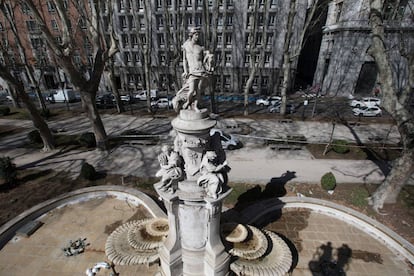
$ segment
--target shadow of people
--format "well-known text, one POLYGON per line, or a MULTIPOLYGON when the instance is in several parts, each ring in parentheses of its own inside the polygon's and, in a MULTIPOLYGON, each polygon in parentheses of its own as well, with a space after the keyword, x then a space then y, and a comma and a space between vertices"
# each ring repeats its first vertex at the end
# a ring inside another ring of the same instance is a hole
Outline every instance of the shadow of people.
POLYGON ((352 249, 348 245, 344 244, 340 247, 336 249, 337 255, 337 260, 333 256, 334 247, 333 249, 331 242, 326 243, 328 244, 324 244, 319 247, 313 257, 313 260, 309 262, 309 268, 313 275, 336 276, 342 276, 346 275, 346 271, 348 267, 348 264, 352 255, 352 249))
POLYGON ((282 174, 281 177, 277 177, 271 178, 270 182, 268 183, 262 193, 261 197, 264 199, 276 197, 281 197, 285 196, 287 192, 286 191, 285 187, 286 183, 296 177, 296 172, 287 170, 286 173, 282 174))

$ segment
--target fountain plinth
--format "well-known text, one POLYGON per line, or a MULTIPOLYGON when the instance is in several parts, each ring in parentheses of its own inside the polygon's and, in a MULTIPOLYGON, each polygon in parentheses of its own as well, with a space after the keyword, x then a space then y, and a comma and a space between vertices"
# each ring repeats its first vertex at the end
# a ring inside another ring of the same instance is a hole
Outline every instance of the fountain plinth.
MULTIPOLYGON (((159 184, 155 185, 157 191, 167 208, 169 223, 169 232, 166 240, 160 250, 160 258, 163 275, 227 275, 229 268, 230 255, 226 253, 220 237, 220 217, 223 199, 232 191, 225 186, 225 181, 220 181, 228 178, 224 166, 216 171, 205 171, 206 163, 210 164, 207 160, 207 152, 215 152, 217 162, 225 157, 217 158, 224 153, 221 147, 217 148, 218 143, 210 136, 210 129, 216 125, 216 121, 209 118, 207 110, 196 111, 190 110, 181 110, 178 117, 171 122, 177 134, 174 143, 174 150, 183 158, 182 167, 184 177, 176 183, 171 185, 172 189, 166 191, 157 188, 163 186, 159 184)), ((220 164, 215 163, 215 167, 220 164)))

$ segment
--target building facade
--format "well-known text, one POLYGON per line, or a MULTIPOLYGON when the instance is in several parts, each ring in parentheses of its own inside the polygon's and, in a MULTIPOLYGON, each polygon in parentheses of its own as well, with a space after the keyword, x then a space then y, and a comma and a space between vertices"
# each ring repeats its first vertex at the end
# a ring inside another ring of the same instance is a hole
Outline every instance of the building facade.
MULTIPOLYGON (((274 94, 278 93, 284 45, 285 41, 289 8, 289 1, 277 0, 236 0, 169 0, 165 1, 157 0, 146 1, 142 0, 116 0, 115 9, 116 27, 120 42, 116 65, 120 88, 124 91, 132 91, 145 89, 145 85, 143 69, 143 52, 146 46, 151 50, 151 88, 160 90, 175 89, 181 87, 182 59, 181 46, 188 37, 188 29, 193 26, 201 26, 202 42, 206 49, 214 53, 216 66, 215 87, 216 93, 228 93, 241 94, 250 72, 251 60, 258 64, 259 68, 253 82, 252 93, 269 94, 274 94), (249 36, 254 36, 253 46, 249 36), (150 28, 150 38, 146 33, 150 28), (148 18, 143 14, 148 11, 148 18)), ((298 0, 296 13, 305 15, 309 4, 307 0, 298 0)), ((305 16, 300 16, 295 22, 293 40, 298 39, 298 33, 301 29, 305 16)))
MULTIPOLYGON (((377 71, 375 62, 368 52, 371 42, 369 19, 369 0, 336 0, 330 2, 326 24, 323 28, 323 36, 319 55, 317 68, 314 77, 314 85, 321 85, 323 94, 344 96, 353 95, 370 95, 377 83, 377 71)), ((398 80, 397 89, 404 87, 408 82, 407 60, 401 55, 405 52, 412 52, 414 48, 414 21, 412 8, 414 4, 412 0, 395 1, 391 0, 386 0, 384 4, 384 18, 387 48, 396 76, 398 80)))

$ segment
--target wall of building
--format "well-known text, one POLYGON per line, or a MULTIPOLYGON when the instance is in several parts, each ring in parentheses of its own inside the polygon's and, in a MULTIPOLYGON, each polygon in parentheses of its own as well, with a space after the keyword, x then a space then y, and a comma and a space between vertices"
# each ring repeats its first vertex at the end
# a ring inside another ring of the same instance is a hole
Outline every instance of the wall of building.
MULTIPOLYGON (((314 85, 321 84, 323 94, 345 96, 357 94, 370 94, 375 85, 376 76, 366 76, 367 72, 370 74, 377 74, 375 68, 370 70, 361 70, 374 62, 372 58, 367 52, 371 42, 369 22, 369 0, 336 0, 329 3, 328 15, 326 24, 323 28, 323 36, 319 54, 318 63, 314 78, 314 85), (369 84, 359 85, 364 82, 369 82, 369 84)), ((409 51, 413 49, 414 37, 414 25, 407 8, 404 13, 400 18, 391 18, 385 22, 386 26, 387 46, 394 68, 398 68, 398 77, 399 81, 394 85, 401 87, 406 84, 407 69, 405 58, 401 58, 401 42, 405 41, 406 50, 409 51)))

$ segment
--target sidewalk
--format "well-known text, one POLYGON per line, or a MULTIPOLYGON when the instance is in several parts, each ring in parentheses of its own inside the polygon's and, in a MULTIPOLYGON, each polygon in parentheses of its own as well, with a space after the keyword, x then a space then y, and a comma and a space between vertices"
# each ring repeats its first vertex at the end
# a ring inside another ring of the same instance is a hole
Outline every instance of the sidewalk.
MULTIPOLYGON (((306 149, 298 150, 277 151, 255 145, 264 142, 259 140, 251 142, 250 138, 245 147, 234 151, 227 151, 227 157, 231 169, 228 180, 235 182, 249 182, 261 184, 265 184, 275 177, 279 177, 288 171, 295 172, 296 177, 291 181, 296 182, 319 183, 322 175, 328 172, 333 172, 339 183, 379 183, 384 179, 384 175, 376 164, 368 160, 333 160, 315 159, 306 149)), ((114 174, 141 176, 145 177, 154 176, 159 167, 157 160, 157 155, 160 151, 160 146, 121 145, 109 152, 105 152, 98 150, 61 152, 57 150, 46 153, 36 150, 21 147, 32 125, 30 121, 0 119, 0 124, 9 126, 13 124, 26 130, 0 139, 0 155, 12 157, 17 166, 72 172, 74 178, 78 175, 82 162, 86 161, 94 166, 98 170, 114 174)), ((242 127, 251 129, 249 135, 257 137, 286 137, 286 135, 304 135, 309 142, 328 142, 333 126, 329 123, 307 122, 295 122, 285 123, 274 120, 229 119, 218 122, 218 126, 229 132, 237 132, 242 127)), ((108 135, 116 135, 127 129, 135 129, 154 134, 161 134, 168 138, 171 127, 169 118, 136 117, 127 115, 103 115, 103 119, 108 135)), ((338 124, 335 128, 334 137, 340 139, 355 140, 355 135, 363 142, 386 137, 387 141, 395 143, 399 141, 399 136, 395 126, 387 125, 368 125, 362 124, 351 130, 338 124)), ((49 123, 52 129, 63 129, 69 134, 91 131, 90 125, 85 117, 76 117, 68 119, 49 123)))

